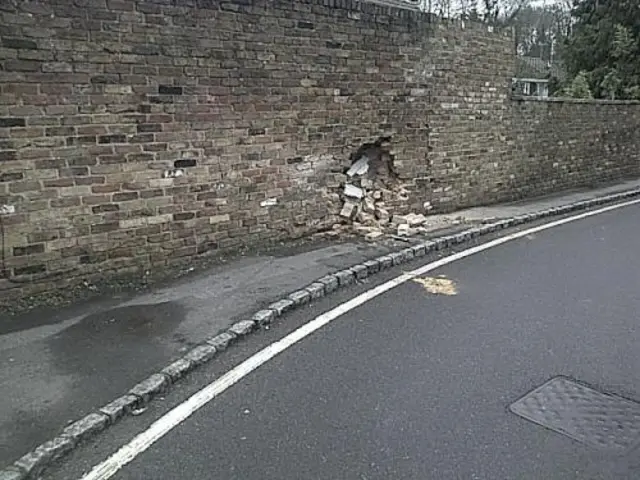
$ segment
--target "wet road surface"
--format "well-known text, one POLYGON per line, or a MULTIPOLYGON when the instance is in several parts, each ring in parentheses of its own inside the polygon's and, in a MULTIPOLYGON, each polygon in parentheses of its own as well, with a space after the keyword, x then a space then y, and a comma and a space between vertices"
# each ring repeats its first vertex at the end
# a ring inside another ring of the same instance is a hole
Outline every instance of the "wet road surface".
MULTIPOLYGON (((273 359, 187 419, 114 476, 118 480, 200 478, 251 480, 285 479, 640 479, 640 457, 636 441, 624 449, 606 449, 584 444, 517 416, 509 410, 511 404, 559 374, 583 382, 595 389, 640 401, 640 256, 637 251, 640 234, 640 207, 632 206, 552 229, 466 258, 430 273, 451 280, 456 295, 439 295, 427 292, 426 283, 408 282, 358 307, 273 359)), ((324 300, 292 315, 292 322, 308 320, 335 306, 341 296, 324 300)), ((616 411, 606 409, 581 422, 608 422, 616 411)), ((124 430, 110 439, 114 445, 129 442, 131 433, 124 430)), ((640 418, 626 418, 625 435, 639 426, 640 418)))
POLYGON ((297 289, 300 283, 308 284, 325 274, 389 251, 385 246, 350 243, 316 247, 285 255, 257 256, 237 259, 232 263, 203 271, 140 294, 123 292, 106 298, 58 309, 41 309, 12 318, 0 310, 0 456, 1 468, 59 433, 65 425, 80 418, 126 392, 137 383, 181 356, 190 348, 232 324, 239 317, 250 314, 275 298, 297 289))

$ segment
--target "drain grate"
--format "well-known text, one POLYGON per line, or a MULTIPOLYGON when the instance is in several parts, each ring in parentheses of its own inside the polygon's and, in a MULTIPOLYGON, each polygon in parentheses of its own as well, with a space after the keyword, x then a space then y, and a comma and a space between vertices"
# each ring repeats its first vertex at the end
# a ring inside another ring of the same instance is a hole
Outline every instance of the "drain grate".
POLYGON ((512 412, 533 422, 570 437, 580 442, 597 448, 617 451, 630 449, 640 441, 640 404, 618 396, 598 391, 564 377, 559 376, 552 379, 515 402, 509 407, 512 412))

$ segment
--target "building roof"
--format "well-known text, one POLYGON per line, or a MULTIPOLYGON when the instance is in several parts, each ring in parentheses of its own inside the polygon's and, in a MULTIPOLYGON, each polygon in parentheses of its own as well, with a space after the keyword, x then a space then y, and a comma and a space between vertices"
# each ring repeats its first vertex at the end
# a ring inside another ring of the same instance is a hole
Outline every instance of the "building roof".
POLYGON ((536 57, 522 56, 518 56, 516 60, 516 75, 518 78, 539 79, 547 79, 551 77, 554 77, 560 80, 564 80, 566 73, 562 65, 558 61, 550 62, 536 57))

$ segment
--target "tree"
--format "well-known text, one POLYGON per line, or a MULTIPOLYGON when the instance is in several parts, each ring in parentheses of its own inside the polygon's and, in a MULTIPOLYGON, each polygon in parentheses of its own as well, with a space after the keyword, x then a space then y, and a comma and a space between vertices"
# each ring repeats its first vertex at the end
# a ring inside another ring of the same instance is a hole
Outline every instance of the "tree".
POLYGON ((531 2, 531 0, 482 0, 483 14, 484 21, 488 23, 499 23, 505 25, 512 25, 514 21, 523 8, 527 7, 531 2))
POLYGON ((600 84, 601 92, 602 93, 612 100, 615 100, 621 89, 622 81, 618 72, 616 69, 612 69, 606 74, 604 78, 600 84))
POLYGON ((587 80, 590 89, 596 98, 638 98, 640 87, 640 2, 636 0, 574 0, 572 15, 574 22, 571 34, 565 46, 565 60, 570 74, 574 77, 584 71, 583 77, 587 80))
POLYGON ((569 11, 556 4, 548 6, 526 6, 519 11, 513 20, 515 28, 517 51, 519 55, 534 57, 547 61, 557 59, 559 54, 559 46, 565 42, 570 30, 570 16, 569 11))
POLYGON ((587 78, 586 72, 579 72, 573 79, 568 86, 561 90, 561 96, 576 98, 588 99, 593 97, 587 78))
POLYGON ((451 18, 462 18, 485 22, 486 23, 511 25, 514 19, 520 10, 531 3, 533 0, 422 0, 420 6, 421 9, 442 17, 451 18))

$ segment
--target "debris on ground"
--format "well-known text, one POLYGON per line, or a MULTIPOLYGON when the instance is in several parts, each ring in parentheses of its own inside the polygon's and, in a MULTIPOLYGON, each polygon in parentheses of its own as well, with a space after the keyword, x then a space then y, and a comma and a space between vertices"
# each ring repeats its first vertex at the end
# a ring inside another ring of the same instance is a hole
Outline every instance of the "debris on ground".
POLYGON ((356 210, 356 204, 350 201, 345 201, 345 202, 340 213, 340 216, 350 219, 354 217, 356 210))
POLYGON ((426 277, 424 278, 416 278, 412 280, 417 283, 421 285, 431 294, 452 296, 457 294, 457 290, 454 282, 449 279, 445 278, 440 278, 426 277))
POLYGON ((377 240, 384 235, 382 231, 371 231, 365 235, 365 239, 372 242, 377 240))
POLYGON ((375 241, 386 235, 392 238, 402 239, 461 223, 459 219, 444 215, 427 216, 433 208, 429 201, 424 202, 422 212, 413 212, 406 214, 393 213, 406 206, 411 194, 411 185, 403 183, 394 172, 390 138, 382 138, 375 142, 363 145, 353 157, 351 165, 343 171, 341 184, 333 186, 337 189, 342 206, 339 215, 341 222, 334 225, 330 235, 339 235, 347 233, 355 233, 363 236, 368 241, 375 241))
POLYGON ((367 156, 363 156, 357 160, 349 169, 346 173, 348 177, 359 176, 366 174, 369 168, 369 159, 367 156))
POLYGON ((364 190, 349 183, 345 185, 344 191, 344 195, 348 197, 359 199, 362 199, 364 196, 364 190))

